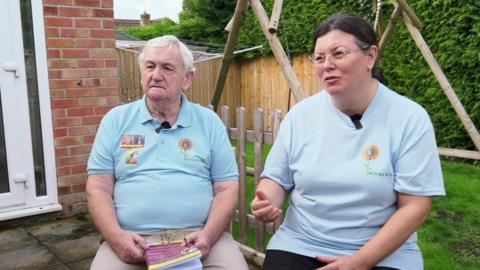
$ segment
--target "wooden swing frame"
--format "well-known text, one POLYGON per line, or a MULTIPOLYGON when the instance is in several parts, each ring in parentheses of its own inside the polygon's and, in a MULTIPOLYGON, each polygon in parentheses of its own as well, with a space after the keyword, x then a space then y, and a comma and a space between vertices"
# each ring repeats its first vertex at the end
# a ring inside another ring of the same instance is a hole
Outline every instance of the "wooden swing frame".
MULTIPOLYGON (((477 150, 475 151, 445 148, 438 147, 440 155, 479 160, 480 160, 480 134, 465 109, 432 53, 420 32, 422 25, 421 21, 407 3, 406 0, 391 0, 394 6, 394 10, 391 15, 388 25, 384 28, 381 11, 380 13, 378 27, 381 38, 379 44, 379 54, 383 51, 386 44, 390 39, 396 24, 401 17, 416 44, 455 111, 473 142, 477 150)), ((260 0, 238 0, 236 6, 235 12, 233 17, 226 28, 229 33, 225 48, 223 60, 211 103, 216 111, 222 94, 229 67, 232 61, 233 54, 241 24, 249 5, 250 6, 271 48, 275 58, 279 64, 292 92, 294 98, 298 102, 306 97, 278 37, 276 32, 279 21, 283 3, 283 0, 275 0, 270 20, 260 0)))

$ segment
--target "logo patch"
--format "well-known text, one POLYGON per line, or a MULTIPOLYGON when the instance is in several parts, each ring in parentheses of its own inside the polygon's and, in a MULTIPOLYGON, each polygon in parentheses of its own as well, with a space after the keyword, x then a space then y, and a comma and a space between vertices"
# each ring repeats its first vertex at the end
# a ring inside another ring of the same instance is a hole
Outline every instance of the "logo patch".
POLYGON ((372 163, 379 157, 380 153, 379 147, 376 145, 367 145, 362 153, 362 155, 363 159, 367 161, 364 164, 364 165, 366 169, 366 175, 381 176, 393 176, 393 173, 389 172, 379 172, 375 170, 372 163))
POLYGON ((179 148, 182 153, 183 153, 184 159, 185 160, 189 160, 190 158, 189 153, 191 149, 192 151, 193 145, 193 143, 191 139, 187 138, 182 138, 179 142, 179 148))
POLYGON ((122 137, 121 147, 122 149, 135 148, 143 148, 145 144, 145 136, 143 135, 136 135, 124 134, 122 137))

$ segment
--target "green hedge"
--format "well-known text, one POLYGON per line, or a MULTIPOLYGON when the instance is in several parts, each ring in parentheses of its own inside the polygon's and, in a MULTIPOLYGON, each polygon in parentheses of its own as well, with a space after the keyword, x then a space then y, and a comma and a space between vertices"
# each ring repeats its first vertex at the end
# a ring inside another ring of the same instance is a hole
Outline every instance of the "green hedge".
MULTIPOLYGON (((480 129, 480 0, 459 0, 410 0, 410 5, 424 25, 420 31, 476 126, 480 129)), ((460 148, 473 150, 475 147, 415 44, 402 21, 400 20, 386 49, 380 65, 384 70, 390 88, 418 102, 429 112, 435 127, 438 144, 444 147, 460 148)), ((366 18, 373 23, 374 17, 371 0, 326 0, 294 1, 284 1, 278 33, 285 50, 293 54, 312 53, 312 35, 317 25, 328 16, 340 12, 353 12, 366 18)), ((241 29, 238 44, 247 45, 265 44, 263 49, 243 54, 239 57, 250 58, 272 53, 252 12, 248 11, 241 29)), ((175 27, 172 33, 182 37, 190 36, 182 29, 203 29, 204 40, 212 40, 219 37, 226 39, 225 33, 211 31, 197 18, 198 23, 186 20, 175 27), (188 27, 182 26, 189 23, 188 27)), ((387 22, 393 8, 391 1, 385 1, 384 9, 387 22)), ((272 8, 274 0, 263 0, 262 2, 269 15, 272 8)))

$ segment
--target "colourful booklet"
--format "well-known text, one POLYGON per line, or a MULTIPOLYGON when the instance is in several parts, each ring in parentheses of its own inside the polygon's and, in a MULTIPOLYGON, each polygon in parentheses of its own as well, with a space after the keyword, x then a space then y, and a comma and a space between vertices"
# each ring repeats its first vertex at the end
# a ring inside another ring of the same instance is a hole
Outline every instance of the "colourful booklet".
POLYGON ((146 262, 149 270, 165 269, 174 270, 202 270, 202 265, 200 261, 201 253, 199 249, 192 245, 188 246, 182 246, 183 241, 164 241, 162 242, 158 242, 150 243, 148 248, 145 253, 146 262))

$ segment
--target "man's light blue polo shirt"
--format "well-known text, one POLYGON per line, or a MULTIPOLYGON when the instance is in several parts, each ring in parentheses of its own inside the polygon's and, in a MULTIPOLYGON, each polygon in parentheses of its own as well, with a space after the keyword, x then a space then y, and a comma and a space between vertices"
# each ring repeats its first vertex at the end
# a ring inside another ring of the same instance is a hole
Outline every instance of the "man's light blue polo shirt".
MULTIPOLYGON (((263 175, 277 182, 287 190, 291 190, 289 207, 284 222, 269 242, 268 249, 283 250, 312 257, 316 255, 337 256, 352 254, 358 250, 377 233, 397 209, 397 192, 419 196, 433 196, 445 194, 433 127, 425 110, 412 101, 393 92, 379 82, 377 93, 361 118, 363 129, 356 129, 350 118, 335 107, 328 92, 323 91, 297 104, 288 114, 282 124, 277 138, 269 154, 263 175)), ((403 246, 382 261, 378 265, 407 270, 423 270, 422 256, 417 244, 416 234, 413 234, 403 246)))
POLYGON ((102 119, 88 163, 88 174, 111 174, 115 177, 114 200, 118 221, 123 229, 139 232, 151 232, 169 229, 200 227, 205 225, 213 198, 213 183, 228 180, 238 180, 238 171, 234 155, 224 126, 216 114, 212 111, 197 104, 190 103, 185 96, 182 96, 181 108, 176 123, 169 129, 162 129, 158 134, 155 130, 161 125, 159 120, 152 117, 146 106, 145 97, 140 100, 114 108, 102 119))

